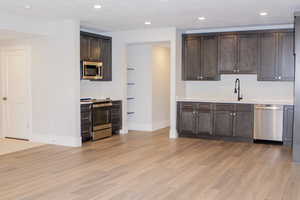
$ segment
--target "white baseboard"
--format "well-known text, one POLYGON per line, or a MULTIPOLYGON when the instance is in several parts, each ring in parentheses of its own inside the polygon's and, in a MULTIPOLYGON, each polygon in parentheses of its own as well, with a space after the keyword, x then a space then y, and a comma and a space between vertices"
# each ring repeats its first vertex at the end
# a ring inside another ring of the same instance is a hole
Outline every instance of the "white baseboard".
POLYGON ((161 129, 166 128, 170 126, 170 121, 168 120, 164 121, 163 121, 155 123, 152 124, 152 131, 155 131, 161 129))
POLYGON ((81 136, 77 137, 67 136, 63 136, 44 134, 32 134, 30 141, 35 142, 47 144, 51 144, 64 146, 75 147, 81 147, 82 143, 82 139, 81 136))
POLYGON ((168 120, 166 121, 164 121, 153 124, 134 123, 128 123, 128 129, 130 130, 141 131, 145 131, 150 132, 155 131, 160 129, 165 128, 170 126, 170 121, 168 120))
POLYGON ((128 134, 128 128, 124 128, 120 130, 119 133, 119 134, 123 135, 128 134))
POLYGON ((174 129, 171 128, 170 130, 169 137, 171 139, 177 139, 178 138, 178 134, 176 128, 174 129))
POLYGON ((148 124, 136 123, 128 123, 128 130, 140 131, 144 131, 151 132, 152 130, 152 124, 148 124))

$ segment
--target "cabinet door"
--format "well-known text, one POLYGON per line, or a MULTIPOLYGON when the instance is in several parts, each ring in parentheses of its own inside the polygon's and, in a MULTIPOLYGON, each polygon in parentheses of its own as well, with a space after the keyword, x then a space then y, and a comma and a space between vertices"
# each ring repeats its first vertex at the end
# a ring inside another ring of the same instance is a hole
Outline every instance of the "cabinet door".
POLYGON ((100 61, 100 45, 99 40, 100 39, 91 37, 90 40, 90 56, 89 60, 94 61, 100 61))
POLYGON ((238 40, 238 56, 237 73, 244 74, 253 74, 257 73, 258 63, 258 36, 257 34, 240 34, 238 40))
POLYGON ((112 41, 109 39, 101 39, 100 42, 100 61, 103 62, 103 74, 104 78, 103 81, 111 81, 112 79, 112 41))
POLYGON ((196 122, 197 126, 197 131, 196 129, 197 134, 202 135, 212 135, 213 129, 213 113, 212 115, 211 111, 201 111, 201 110, 197 112, 197 120, 196 122))
POLYGON ((90 41, 88 37, 84 36, 80 36, 80 58, 81 62, 83 60, 89 60, 90 45, 90 41))
POLYGON ((196 134, 196 123, 195 112, 195 108, 193 103, 180 103, 180 107, 178 112, 179 120, 178 124, 179 126, 179 133, 182 134, 196 134))
POLYGON ((120 131, 118 130, 122 129, 122 101, 113 101, 112 104, 113 104, 111 112, 112 128, 112 130, 114 133, 120 131))
POLYGON ((200 75, 201 71, 200 64, 201 66, 200 59, 200 45, 201 39, 200 37, 197 37, 193 38, 184 38, 184 41, 183 46, 184 44, 183 53, 183 80, 200 80, 200 75))
POLYGON ((260 62, 258 70, 258 80, 261 81, 271 81, 276 80, 276 76, 277 72, 276 73, 277 55, 277 34, 275 33, 264 33, 260 34, 260 62))
POLYGON ((295 70, 295 65, 294 60, 295 62, 294 53, 294 32, 288 32, 284 33, 278 33, 278 79, 284 81, 293 81, 295 78, 295 74, 294 76, 295 70))
POLYGON ((220 80, 220 76, 218 71, 218 40, 217 36, 204 36, 202 37, 201 46, 201 80, 220 80))
POLYGON ((253 139, 253 121, 254 115, 253 117, 253 112, 235 112, 234 115, 234 136, 237 137, 245 138, 249 139, 253 139))
POLYGON ((284 145, 286 145, 291 146, 293 142, 293 133, 294 115, 294 107, 292 106, 284 106, 284 114, 283 131, 283 141, 284 145))
POLYGON ((235 73, 236 67, 237 62, 236 61, 237 47, 236 49, 237 43, 237 39, 236 35, 224 35, 219 37, 219 65, 220 73, 229 74, 235 73))
POLYGON ((232 111, 215 111, 214 116, 214 134, 217 136, 229 136, 229 137, 233 136, 233 118, 232 111))

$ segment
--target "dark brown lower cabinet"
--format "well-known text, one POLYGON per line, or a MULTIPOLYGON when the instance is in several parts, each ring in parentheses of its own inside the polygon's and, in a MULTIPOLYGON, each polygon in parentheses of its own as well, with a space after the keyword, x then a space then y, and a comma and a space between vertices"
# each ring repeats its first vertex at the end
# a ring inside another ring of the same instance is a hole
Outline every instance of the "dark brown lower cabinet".
POLYGON ((293 140, 293 132, 294 114, 294 106, 290 105, 286 105, 288 106, 284 106, 284 114, 283 131, 283 141, 284 145, 288 146, 292 146, 293 140))
POLYGON ((196 115, 196 134, 201 135, 212 135, 213 131, 213 116, 211 111, 209 110, 198 110, 197 114, 196 115))
POLYGON ((115 134, 119 133, 119 132, 122 128, 122 101, 113 101, 112 104, 113 104, 112 109, 111 115, 112 121, 112 132, 115 134))
POLYGON ((177 119, 178 119, 177 127, 180 133, 183 134, 191 136, 196 135, 196 114, 195 116, 196 110, 196 104, 194 103, 179 103, 178 106, 178 115, 177 119))
POLYGON ((234 133, 234 137, 245 138, 243 139, 248 139, 252 140, 253 138, 254 117, 254 113, 252 110, 251 112, 247 111, 244 111, 240 112, 236 112, 234 115, 234 127, 235 129, 233 135, 234 133))
POLYGON ((225 139, 241 141, 253 141, 253 124, 254 112, 253 105, 245 104, 223 104, 205 103, 183 102, 178 102, 177 109, 178 107, 177 127, 179 136, 184 137, 198 137, 202 138, 225 139))
POLYGON ((91 139, 92 129, 92 104, 81 104, 81 134, 82 142, 85 142, 90 140, 91 139))
POLYGON ((215 111, 214 114, 214 135, 219 136, 233 137, 233 112, 231 111, 215 111))

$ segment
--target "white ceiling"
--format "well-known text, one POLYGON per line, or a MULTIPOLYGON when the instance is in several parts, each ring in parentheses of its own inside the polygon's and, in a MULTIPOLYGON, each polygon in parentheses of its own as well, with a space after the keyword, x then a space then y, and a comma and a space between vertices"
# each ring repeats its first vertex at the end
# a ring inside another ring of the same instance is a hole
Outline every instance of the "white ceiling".
POLYGON ((0 0, 0 12, 4 12, 24 16, 28 16, 49 19, 57 19, 74 18, 80 20, 82 27, 102 31, 111 31, 160 27, 175 27, 183 29, 191 29, 208 28, 257 25, 293 23, 293 12, 300 9, 300 0, 46 0, 0 0), (93 9, 93 5, 98 3, 102 4, 102 8, 98 10, 93 9), (270 15, 262 17, 258 14, 262 11, 267 11, 270 15), (200 16, 206 16, 206 21, 200 21, 196 19, 200 16), (144 21, 152 21, 152 25, 148 26, 144 25, 144 21), (24 5, 31 5, 31 9, 25 9, 24 5))

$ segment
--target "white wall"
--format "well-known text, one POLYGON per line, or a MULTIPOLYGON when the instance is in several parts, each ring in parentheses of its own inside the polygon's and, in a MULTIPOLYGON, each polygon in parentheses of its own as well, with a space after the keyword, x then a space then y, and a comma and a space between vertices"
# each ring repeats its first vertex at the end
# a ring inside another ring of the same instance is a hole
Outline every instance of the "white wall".
POLYGON ((25 46, 31 48, 31 82, 32 104, 32 134, 30 137, 32 141, 71 146, 81 146, 80 125, 80 62, 79 64, 80 57, 79 52, 80 29, 79 22, 69 20, 47 23, 47 36, 37 36, 26 40, 10 41, 1 44, 4 46, 25 46))
POLYGON ((193 81, 186 82, 186 98, 214 99, 227 100, 235 100, 237 96, 233 94, 235 78, 239 78, 241 81, 241 90, 244 99, 248 99, 251 100, 255 99, 260 100, 276 100, 293 101, 293 94, 294 87, 293 82, 265 82, 257 81, 257 75, 221 75, 221 81, 205 81, 197 82, 199 81, 191 82, 193 81))
POLYGON ((127 60, 126 50, 128 44, 154 42, 170 42, 170 62, 171 98, 171 106, 170 110, 171 114, 171 124, 170 137, 176 137, 176 91, 176 66, 178 63, 177 54, 180 54, 177 49, 180 44, 177 41, 178 34, 175 28, 161 28, 159 29, 136 30, 130 31, 123 31, 108 33, 108 35, 112 37, 112 54, 113 78, 112 82, 105 82, 93 83, 88 86, 86 82, 85 85, 81 84, 81 94, 85 93, 84 96, 93 96, 95 91, 99 92, 104 97, 110 97, 113 99, 121 99, 123 102, 123 129, 121 133, 128 133, 127 120, 127 72, 126 68, 127 60))
POLYGON ((0 15, 0 28, 1 30, 5 30, 14 31, 22 33, 33 34, 48 35, 50 30, 52 28, 48 26, 50 22, 36 18, 32 18, 20 16, 10 15, 2 13, 0 15))
POLYGON ((154 45, 152 48, 152 129, 155 130, 162 128, 169 127, 170 125, 170 67, 170 48, 154 45))

